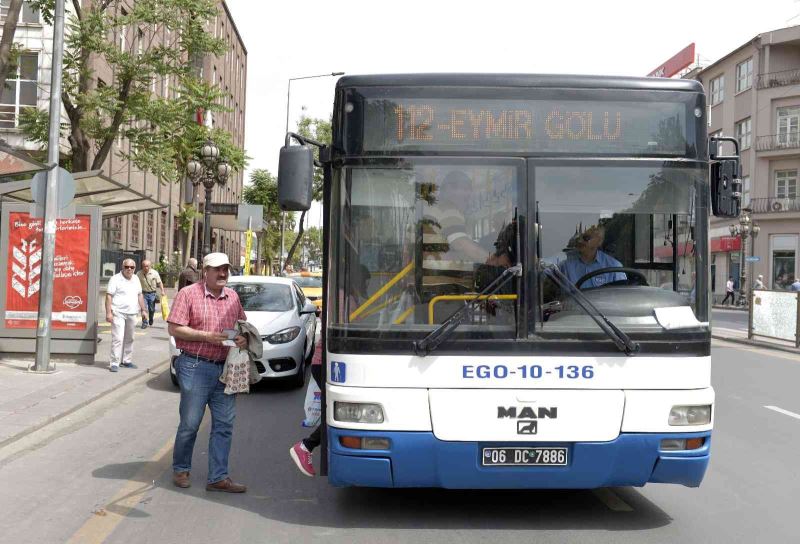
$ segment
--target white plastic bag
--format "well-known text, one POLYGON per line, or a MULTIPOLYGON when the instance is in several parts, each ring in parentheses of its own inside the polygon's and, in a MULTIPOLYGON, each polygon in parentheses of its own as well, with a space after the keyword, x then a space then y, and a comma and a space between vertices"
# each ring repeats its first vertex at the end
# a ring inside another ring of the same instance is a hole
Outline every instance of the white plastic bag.
POLYGON ((316 427, 319 423, 321 415, 321 391, 315 380, 311 379, 308 385, 304 404, 306 416, 302 423, 302 426, 307 427, 316 427))

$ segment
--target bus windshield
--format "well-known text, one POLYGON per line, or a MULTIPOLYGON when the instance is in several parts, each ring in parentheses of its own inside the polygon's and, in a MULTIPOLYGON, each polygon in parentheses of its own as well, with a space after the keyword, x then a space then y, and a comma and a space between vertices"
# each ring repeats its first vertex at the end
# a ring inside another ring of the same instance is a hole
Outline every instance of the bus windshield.
MULTIPOLYGON (((695 253, 695 219, 698 200, 703 194, 704 169, 696 166, 654 164, 650 165, 577 164, 535 165, 534 203, 539 225, 537 244, 538 258, 557 267, 595 306, 621 329, 630 331, 662 329, 655 310, 686 306, 696 310, 697 294, 694 288, 698 271, 704 270, 695 253)), ((595 323, 564 294, 548 274, 538 276, 536 322, 539 333, 559 331, 590 331, 595 329, 595 323)), ((706 316, 686 314, 685 327, 699 326, 706 316)))
MULTIPOLYGON (((333 280, 337 294, 329 314, 331 326, 382 331, 430 331, 478 293, 509 266, 521 262, 528 269, 523 279, 509 282, 500 292, 478 303, 458 330, 473 337, 515 338, 524 312, 529 334, 596 332, 596 325, 549 277, 534 270, 540 261, 556 265, 598 308, 624 330, 661 330, 656 308, 696 307, 695 275, 705 267, 695 256, 694 232, 696 209, 703 191, 703 167, 657 161, 565 161, 494 159, 477 163, 402 161, 401 166, 344 168, 333 189, 335 239, 333 280), (537 225, 517 239, 517 218, 537 225)), ((685 325, 699 326, 706 316, 695 314, 685 325)))

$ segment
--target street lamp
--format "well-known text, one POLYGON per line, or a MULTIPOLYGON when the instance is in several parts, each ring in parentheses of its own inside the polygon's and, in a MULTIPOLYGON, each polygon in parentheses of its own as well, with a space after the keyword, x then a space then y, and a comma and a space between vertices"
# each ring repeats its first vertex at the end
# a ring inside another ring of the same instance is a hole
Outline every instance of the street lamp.
POLYGON ((749 214, 752 210, 748 208, 742 208, 742 214, 739 219, 739 224, 730 224, 729 229, 731 236, 741 236, 740 253, 740 282, 739 305, 746 305, 749 298, 749 290, 746 285, 747 279, 747 240, 752 237, 751 248, 751 256, 754 252, 754 240, 760 231, 760 226, 751 219, 749 214))
POLYGON ((220 155, 220 151, 217 145, 209 138, 200 150, 200 160, 190 160, 187 164, 187 172, 194 185, 202 183, 205 189, 204 224, 203 247, 203 257, 211 252, 211 214, 210 210, 212 190, 217 184, 221 186, 226 183, 231 171, 231 167, 220 155))
MULTIPOLYGON (((286 120, 285 131, 287 134, 289 131, 290 94, 291 86, 291 82, 295 80, 318 78, 344 75, 344 72, 332 72, 330 73, 296 77, 288 79, 287 92, 286 120)), ((281 273, 283 270, 284 241, 285 225, 285 212, 281 211, 281 247, 279 263, 281 273)))

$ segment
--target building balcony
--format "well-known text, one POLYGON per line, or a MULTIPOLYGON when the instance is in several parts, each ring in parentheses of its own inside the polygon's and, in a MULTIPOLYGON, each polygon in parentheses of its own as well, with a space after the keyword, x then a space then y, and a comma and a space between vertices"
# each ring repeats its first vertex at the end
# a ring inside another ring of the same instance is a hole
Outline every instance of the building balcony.
POLYGON ((755 198, 751 199, 749 206, 753 213, 773 213, 800 212, 800 199, 796 198, 785 198, 772 197, 768 198, 755 198))
POLYGON ((775 151, 791 149, 800 149, 800 132, 790 132, 786 133, 761 136, 756 138, 756 151, 775 151))
POLYGON ((757 89, 762 89, 785 86, 789 85, 800 84, 800 69, 782 71, 760 74, 757 77, 756 85, 757 89))

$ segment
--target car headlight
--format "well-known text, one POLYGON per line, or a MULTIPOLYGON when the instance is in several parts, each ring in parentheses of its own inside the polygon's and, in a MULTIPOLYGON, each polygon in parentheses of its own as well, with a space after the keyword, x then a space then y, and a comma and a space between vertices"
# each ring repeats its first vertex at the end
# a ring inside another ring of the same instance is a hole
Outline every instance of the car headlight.
POLYGON ((668 420, 668 425, 673 426, 702 425, 710 423, 711 419, 711 405, 677 405, 672 407, 668 420))
POLYGON ((263 339, 272 344, 280 344, 289 342, 295 339, 299 334, 302 328, 294 326, 294 327, 287 328, 277 332, 270 335, 265 336, 263 339))
POLYGON ((335 421, 361 423, 383 423, 384 419, 384 413, 381 405, 376 403, 357 403, 336 401, 334 404, 334 417, 335 421))

